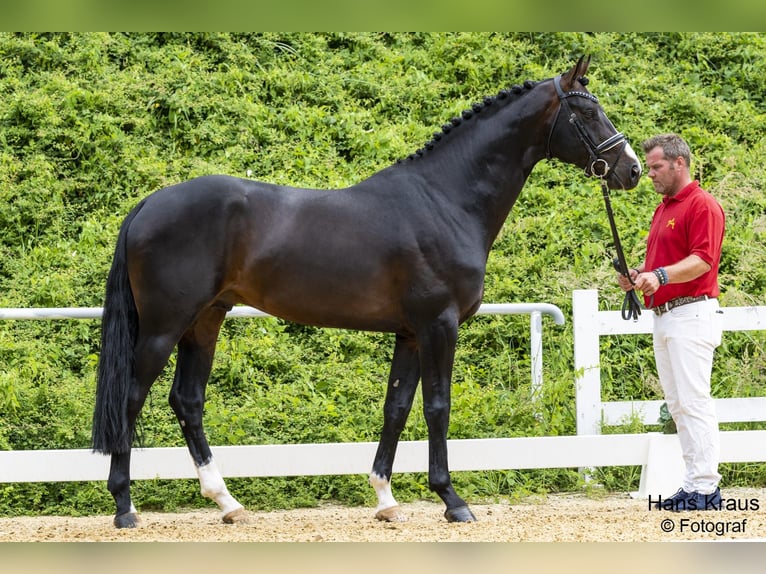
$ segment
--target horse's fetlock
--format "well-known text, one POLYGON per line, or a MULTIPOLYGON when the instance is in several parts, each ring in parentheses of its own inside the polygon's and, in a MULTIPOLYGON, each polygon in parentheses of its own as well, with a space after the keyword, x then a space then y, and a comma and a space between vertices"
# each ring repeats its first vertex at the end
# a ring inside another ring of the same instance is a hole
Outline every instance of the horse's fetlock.
POLYGON ((205 482, 200 484, 200 491, 202 496, 211 499, 215 500, 222 495, 228 494, 228 491, 222 479, 220 482, 216 481, 205 482))
POLYGON ((107 488, 110 493, 115 497, 125 491, 129 489, 130 485, 130 478, 121 476, 117 478, 110 477, 107 482, 107 488))
POLYGON ((220 488, 214 489, 216 488, 211 488, 201 487, 200 491, 202 496, 209 499, 216 500, 225 490, 220 488))
POLYGON ((428 484, 429 490, 436 493, 440 493, 445 491, 451 487, 451 481, 448 476, 446 479, 441 479, 429 480, 428 484))

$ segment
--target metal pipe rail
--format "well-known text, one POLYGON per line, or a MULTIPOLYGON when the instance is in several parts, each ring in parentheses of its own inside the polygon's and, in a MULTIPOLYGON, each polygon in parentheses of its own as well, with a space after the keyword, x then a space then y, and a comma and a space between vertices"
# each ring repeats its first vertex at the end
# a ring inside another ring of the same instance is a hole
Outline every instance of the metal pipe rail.
MULTIPOLYGON (((544 303, 487 303, 481 305, 477 311, 476 315, 483 315, 530 314, 530 322, 531 393, 533 398, 537 397, 541 391, 543 380, 542 327, 542 314, 549 315, 557 325, 565 325, 565 318, 560 308, 552 304, 544 303)), ((86 307, 82 308, 0 308, 0 320, 49 320, 72 319, 100 319, 103 311, 103 307, 86 307)), ((227 313, 227 318, 262 317, 273 317, 258 309, 248 306, 236 306, 227 313)))
MULTIPOLYGON (((97 319, 101 317, 103 311, 103 307, 84 307, 82 308, 0 308, 0 320, 41 320, 64 319, 97 319)), ((561 309, 552 304, 542 303, 486 303, 481 305, 476 314, 480 315, 495 314, 527 314, 538 313, 550 315, 557 325, 565 325, 565 319, 561 309)), ((227 313, 227 318, 250 317, 270 317, 272 316, 253 307, 245 306, 236 306, 227 313)))

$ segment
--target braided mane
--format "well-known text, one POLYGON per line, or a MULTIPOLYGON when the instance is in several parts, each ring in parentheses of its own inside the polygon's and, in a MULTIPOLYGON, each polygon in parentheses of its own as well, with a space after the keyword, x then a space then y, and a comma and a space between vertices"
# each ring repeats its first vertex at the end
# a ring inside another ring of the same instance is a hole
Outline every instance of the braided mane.
POLYGON ((406 161, 413 161, 424 155, 428 151, 433 149, 435 145, 456 128, 491 106, 496 102, 505 100, 513 95, 517 96, 523 93, 525 89, 530 90, 536 86, 538 82, 527 80, 521 85, 514 85, 509 89, 504 89, 494 96, 486 96, 482 102, 474 103, 471 108, 464 110, 460 116, 453 117, 449 122, 443 125, 441 131, 433 134, 432 139, 425 143, 423 147, 403 159, 399 159, 396 163, 402 163, 406 161))

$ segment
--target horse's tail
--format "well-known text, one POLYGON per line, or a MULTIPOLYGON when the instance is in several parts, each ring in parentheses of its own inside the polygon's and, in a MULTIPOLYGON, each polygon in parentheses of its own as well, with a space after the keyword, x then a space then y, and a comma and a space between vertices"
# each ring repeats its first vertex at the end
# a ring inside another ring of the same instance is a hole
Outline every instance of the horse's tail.
POLYGON ((119 232, 111 268, 107 279, 101 329, 101 350, 98 364, 96 396, 92 430, 92 450, 106 454, 130 452, 134 435, 127 414, 128 397, 134 373, 134 353, 138 329, 138 315, 128 276, 127 263, 127 235, 130 224, 142 206, 142 201, 124 220, 119 232))

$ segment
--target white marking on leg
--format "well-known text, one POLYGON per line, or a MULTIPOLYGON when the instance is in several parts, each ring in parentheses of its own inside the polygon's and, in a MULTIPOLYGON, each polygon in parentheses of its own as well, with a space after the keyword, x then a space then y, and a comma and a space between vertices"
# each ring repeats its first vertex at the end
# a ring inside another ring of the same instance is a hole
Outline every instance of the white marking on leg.
POLYGON ((374 488, 378 498, 378 505, 376 508, 376 512, 399 505, 393 496, 391 486, 391 481, 373 472, 370 474, 369 481, 370 485, 374 488))
POLYGON ((221 510, 224 516, 235 510, 243 508, 243 506, 233 497, 229 493, 222 476, 216 465, 215 461, 211 459, 210 463, 197 467, 197 473, 199 478, 202 495, 215 501, 221 510))

